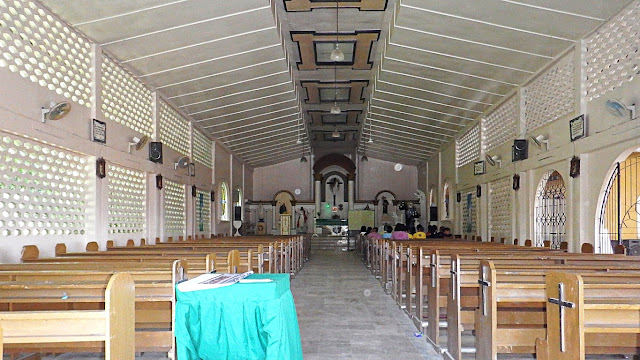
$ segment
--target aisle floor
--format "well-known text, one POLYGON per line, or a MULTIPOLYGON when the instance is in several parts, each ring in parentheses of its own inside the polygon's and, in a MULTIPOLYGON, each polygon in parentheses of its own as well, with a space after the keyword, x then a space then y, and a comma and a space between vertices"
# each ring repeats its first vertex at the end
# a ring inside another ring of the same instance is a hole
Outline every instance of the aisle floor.
POLYGON ((291 288, 296 304, 305 360, 357 359, 362 360, 438 360, 443 359, 423 337, 416 337, 416 329, 408 317, 383 290, 378 280, 374 278, 354 252, 324 251, 316 251, 300 272, 291 282, 291 288))

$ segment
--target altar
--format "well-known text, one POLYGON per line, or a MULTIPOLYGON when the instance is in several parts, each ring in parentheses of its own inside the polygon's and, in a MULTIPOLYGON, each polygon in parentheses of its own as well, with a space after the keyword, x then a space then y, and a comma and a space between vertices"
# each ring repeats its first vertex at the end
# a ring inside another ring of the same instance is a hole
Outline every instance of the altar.
POLYGON ((331 236, 348 236, 349 227, 348 224, 348 220, 344 219, 316 219, 316 234, 321 234, 331 236))

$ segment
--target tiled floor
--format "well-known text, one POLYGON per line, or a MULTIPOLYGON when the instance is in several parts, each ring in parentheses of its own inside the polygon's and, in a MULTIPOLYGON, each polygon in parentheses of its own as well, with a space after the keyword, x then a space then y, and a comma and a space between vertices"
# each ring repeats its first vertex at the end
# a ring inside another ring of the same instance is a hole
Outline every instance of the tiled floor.
MULTIPOLYGON (((442 359, 426 341, 424 337, 415 337, 416 329, 403 311, 399 309, 389 295, 385 294, 380 285, 353 252, 325 251, 315 251, 302 270, 291 282, 291 289, 295 298, 305 360, 357 359, 362 360, 438 360, 442 359)), ((93 360, 104 359, 104 355, 94 354, 66 354, 44 358, 48 360, 93 360)), ((157 360, 166 359, 166 354, 148 353, 135 357, 139 360, 157 360)))
POLYGON ((290 283, 296 304, 305 360, 355 359, 423 360, 438 360, 443 359, 424 339, 415 336, 416 329, 403 311, 399 309, 389 295, 384 293, 379 283, 364 266, 354 252, 316 251, 298 275, 290 283))

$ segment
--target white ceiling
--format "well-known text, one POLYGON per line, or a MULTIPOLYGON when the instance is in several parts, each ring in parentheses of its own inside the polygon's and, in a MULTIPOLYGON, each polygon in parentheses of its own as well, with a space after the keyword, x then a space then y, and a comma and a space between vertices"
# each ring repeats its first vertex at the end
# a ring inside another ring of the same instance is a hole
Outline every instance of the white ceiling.
MULTIPOLYGON (((195 120, 197 124, 253 166, 258 167, 299 157, 311 147, 315 153, 365 151, 369 155, 388 160, 414 164, 431 156, 467 124, 573 44, 631 2, 622 0, 388 0, 383 11, 360 11, 351 1, 339 2, 340 34, 379 29, 381 38, 373 44, 369 58, 373 65, 371 70, 354 70, 349 66, 298 71, 297 63, 301 61, 299 45, 292 40, 291 32, 336 33, 336 8, 319 8, 303 12, 287 12, 283 0, 111 0, 40 0, 47 6, 131 69, 141 80, 157 89, 168 100, 195 120), (364 103, 343 104, 343 110, 361 110, 357 124, 338 126, 338 130, 351 134, 345 141, 314 140, 317 134, 332 130, 320 125, 314 131, 308 111, 328 111, 334 103, 306 104, 307 94, 300 81, 334 82, 357 80, 370 81, 363 91, 364 103)), ((324 5, 335 6, 335 2, 328 1, 324 5)))

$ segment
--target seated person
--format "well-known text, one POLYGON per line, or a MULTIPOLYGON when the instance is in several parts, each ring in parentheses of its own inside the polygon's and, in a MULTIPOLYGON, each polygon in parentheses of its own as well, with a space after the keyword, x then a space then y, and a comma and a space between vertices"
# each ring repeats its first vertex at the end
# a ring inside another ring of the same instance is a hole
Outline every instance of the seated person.
POLYGON ((430 226, 429 227, 429 234, 430 232, 429 238, 439 238, 442 236, 439 236, 438 230, 437 226, 433 225, 432 225, 430 226))
POLYGON ((422 225, 418 224, 416 228, 416 231, 413 235, 413 239, 424 239, 428 236, 427 235, 424 231, 424 229, 422 225))
POLYGON ((391 239, 392 237, 392 232, 393 230, 391 226, 389 225, 385 225, 384 227, 384 231, 386 231, 382 234, 382 238, 385 239, 391 239))
POLYGON ((410 238, 409 235, 406 230, 407 229, 405 225, 400 223, 396 224, 396 225, 391 237, 392 239, 401 240, 407 240, 410 238))
POLYGON ((378 239, 382 238, 382 234, 378 233, 378 229, 377 227, 373 227, 371 231, 368 235, 368 238, 373 238, 378 239))
POLYGON ((442 235, 443 238, 451 238, 454 236, 451 233, 451 232, 450 228, 445 227, 443 230, 442 235))

